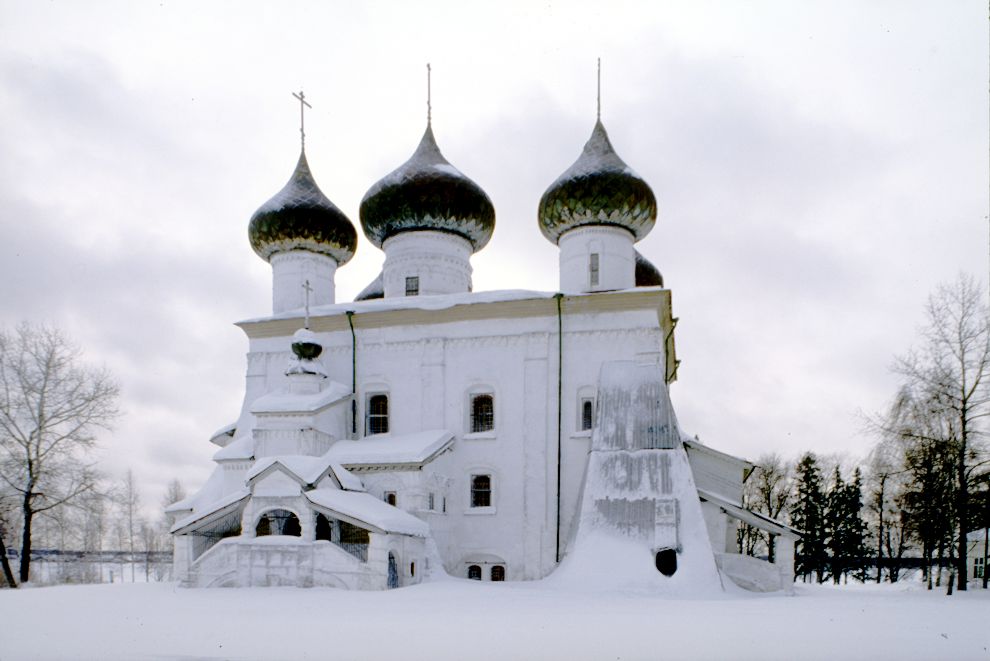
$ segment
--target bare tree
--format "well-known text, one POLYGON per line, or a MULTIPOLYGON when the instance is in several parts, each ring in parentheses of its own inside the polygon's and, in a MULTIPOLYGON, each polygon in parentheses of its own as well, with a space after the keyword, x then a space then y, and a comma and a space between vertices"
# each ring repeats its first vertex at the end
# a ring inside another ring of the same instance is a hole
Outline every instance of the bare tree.
POLYGON ((931 403, 940 421, 938 436, 930 436, 924 430, 918 431, 918 440, 944 444, 952 459, 953 468, 956 549, 954 560, 959 590, 965 590, 967 577, 967 548, 966 537, 970 520, 969 493, 974 472, 984 462, 983 421, 990 413, 990 316, 982 289, 971 276, 962 273, 953 284, 941 286, 930 296, 926 309, 926 321, 920 346, 897 360, 896 368, 907 380, 909 388, 931 403))
POLYGON ((0 488, 0 562, 7 585, 11 588, 16 588, 17 584, 14 578, 7 556, 7 552, 4 540, 9 530, 9 522, 13 514, 14 509, 12 505, 13 499, 9 498, 4 488, 0 488))
POLYGON ((22 527, 20 582, 28 582, 32 544, 32 524, 36 515, 69 502, 93 488, 95 475, 85 459, 94 446, 98 431, 109 429, 117 414, 118 385, 108 371, 81 365, 79 350, 58 329, 21 323, 13 332, 0 331, 0 481, 19 496, 22 527))
POLYGON ((122 543, 128 550, 131 569, 131 582, 135 581, 135 569, 134 565, 135 553, 135 540, 140 533, 141 523, 138 519, 140 508, 140 498, 132 470, 128 469, 115 494, 115 500, 118 510, 118 523, 120 532, 119 536, 122 543))

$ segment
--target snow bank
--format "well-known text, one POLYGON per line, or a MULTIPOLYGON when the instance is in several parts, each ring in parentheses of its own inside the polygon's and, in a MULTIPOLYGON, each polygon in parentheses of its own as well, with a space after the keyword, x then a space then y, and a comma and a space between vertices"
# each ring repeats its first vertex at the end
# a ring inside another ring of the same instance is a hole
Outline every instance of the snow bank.
POLYGON ((990 639, 985 617, 990 610, 990 591, 979 590, 947 597, 940 593, 906 591, 896 586, 859 586, 856 590, 798 584, 797 597, 759 596, 674 601, 648 595, 553 590, 544 582, 495 584, 453 579, 390 591, 354 592, 327 588, 183 589, 171 584, 124 584, 0 590, 0 659, 267 659, 345 659, 460 660, 533 659, 578 661, 608 659, 859 660, 988 659, 990 639))

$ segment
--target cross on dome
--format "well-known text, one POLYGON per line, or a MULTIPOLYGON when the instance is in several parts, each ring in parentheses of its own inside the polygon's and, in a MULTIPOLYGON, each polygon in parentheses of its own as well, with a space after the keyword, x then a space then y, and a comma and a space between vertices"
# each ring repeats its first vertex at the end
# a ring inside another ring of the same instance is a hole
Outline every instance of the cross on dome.
POLYGON ((307 107, 311 109, 313 108, 305 99, 304 91, 300 90, 301 91, 297 94, 293 92, 292 96, 296 98, 300 103, 300 127, 301 145, 304 150, 305 147, 304 116, 304 111, 307 107))

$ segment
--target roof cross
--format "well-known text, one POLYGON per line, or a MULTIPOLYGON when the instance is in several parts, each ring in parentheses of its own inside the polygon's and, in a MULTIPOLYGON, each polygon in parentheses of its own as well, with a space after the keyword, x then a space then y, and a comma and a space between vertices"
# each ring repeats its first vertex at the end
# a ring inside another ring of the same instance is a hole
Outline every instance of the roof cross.
POLYGON ((308 279, 301 285, 305 293, 305 322, 304 326, 308 331, 310 323, 310 294, 313 290, 308 279))
POLYGON ((304 119, 304 109, 308 107, 308 108, 312 109, 312 107, 305 99, 304 91, 300 90, 301 91, 297 94, 293 92, 292 94, 300 103, 300 125, 301 145, 304 150, 305 144, 304 119))
POLYGON ((597 60, 597 118, 600 122, 601 116, 601 61, 600 56, 597 60))

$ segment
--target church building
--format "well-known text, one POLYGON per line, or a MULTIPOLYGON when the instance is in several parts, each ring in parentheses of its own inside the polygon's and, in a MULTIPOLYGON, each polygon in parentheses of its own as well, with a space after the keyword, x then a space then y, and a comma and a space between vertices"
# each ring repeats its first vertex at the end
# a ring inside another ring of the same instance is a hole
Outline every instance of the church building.
MULTIPOLYGON (((700 443, 680 430, 668 396, 678 370, 671 296, 658 270, 635 247, 657 223, 657 203, 651 187, 619 158, 599 117, 578 159, 547 188, 538 205, 536 229, 559 249, 559 291, 473 291, 471 257, 488 243, 495 229, 495 208, 483 189, 443 158, 428 118, 424 135, 410 159, 369 188, 360 205, 360 226, 370 243, 386 253, 381 274, 353 301, 337 302, 334 280, 357 250, 356 226, 319 190, 303 150, 287 185, 254 213, 247 228, 252 249, 273 268, 272 313, 237 323, 248 339, 245 396, 237 420, 213 434, 215 470, 197 494, 166 508, 173 521, 175 577, 187 586, 331 586, 350 589, 387 589, 414 584, 440 574, 483 581, 542 580, 606 537, 630 546, 632 563, 642 565, 658 583, 736 585, 753 590, 789 589, 793 579, 793 544, 798 531, 742 507, 742 485, 753 465, 700 443), (777 563, 737 554, 736 531, 741 521, 777 537, 777 563)), ((580 565, 607 576, 611 566, 592 554, 580 565)))

